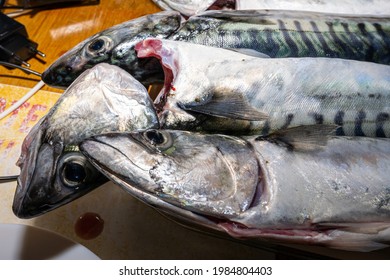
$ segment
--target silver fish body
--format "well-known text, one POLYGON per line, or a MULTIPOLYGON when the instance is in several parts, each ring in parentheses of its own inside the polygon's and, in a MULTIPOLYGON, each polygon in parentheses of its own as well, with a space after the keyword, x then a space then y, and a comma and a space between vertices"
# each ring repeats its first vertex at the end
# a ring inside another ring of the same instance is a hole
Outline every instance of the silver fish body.
POLYGON ((50 211, 83 195, 104 183, 108 180, 91 165, 79 151, 77 145, 84 139, 93 135, 114 131, 132 131, 140 129, 159 127, 158 119, 146 89, 128 73, 117 66, 106 64, 99 64, 80 75, 72 85, 66 90, 46 116, 41 119, 31 130, 24 141, 20 158, 18 164, 21 169, 13 204, 13 211, 19 218, 29 218, 50 211))
POLYGON ((159 58, 166 74, 165 86, 155 101, 156 106, 159 110, 159 118, 163 128, 187 130, 201 130, 226 132, 244 134, 267 134, 277 131, 305 125, 321 124, 338 126, 337 135, 381 137, 390 137, 390 66, 373 63, 340 59, 318 58, 259 58, 223 49, 161 39, 146 39, 137 46, 139 57, 151 56, 159 58))
POLYGON ((390 141, 386 139, 337 137, 331 138, 323 149, 309 152, 291 152, 287 148, 265 141, 257 141, 253 138, 243 138, 214 134, 210 135, 181 131, 168 131, 148 130, 140 133, 99 135, 86 140, 80 146, 82 151, 99 170, 131 194, 159 210, 189 222, 227 233, 236 238, 270 240, 281 242, 312 244, 353 251, 371 251, 388 246, 390 238, 389 170, 390 164, 390 141))
POLYGON ((164 38, 201 44, 224 48, 245 49, 251 49, 272 57, 299 57, 303 56, 318 57, 334 57, 376 62, 390 65, 390 23, 387 17, 339 16, 324 14, 295 11, 274 11, 261 10, 257 11, 211 11, 192 17, 183 22, 179 13, 175 12, 163 12, 135 19, 103 31, 87 39, 73 48, 58 59, 43 73, 42 78, 44 82, 52 86, 67 87, 82 71, 102 62, 106 62, 122 67, 145 85, 158 82, 163 82, 163 72, 154 59, 140 59, 136 57, 134 48, 135 44, 147 37, 164 38))

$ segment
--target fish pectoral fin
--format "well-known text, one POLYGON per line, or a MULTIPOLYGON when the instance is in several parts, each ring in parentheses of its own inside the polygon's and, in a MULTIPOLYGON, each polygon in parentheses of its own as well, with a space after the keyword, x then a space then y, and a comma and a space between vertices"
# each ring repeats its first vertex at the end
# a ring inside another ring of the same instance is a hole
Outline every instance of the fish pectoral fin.
POLYGON ((256 51, 256 50, 245 48, 225 48, 228 50, 236 52, 249 56, 260 58, 271 58, 270 56, 264 53, 256 51))
POLYGON ((335 132, 338 127, 337 125, 314 124, 312 125, 304 125, 285 129, 277 131, 265 136, 260 136, 255 139, 258 141, 265 140, 279 145, 284 146, 291 150, 298 151, 313 151, 321 149, 326 146, 328 141, 330 137, 335 135, 335 132))
POLYGON ((265 113, 260 111, 255 108, 240 94, 214 94, 212 98, 205 103, 201 104, 185 104, 178 101, 178 106, 182 109, 187 111, 191 111, 208 115, 227 118, 244 120, 255 121, 262 121, 268 119, 268 115, 265 113))

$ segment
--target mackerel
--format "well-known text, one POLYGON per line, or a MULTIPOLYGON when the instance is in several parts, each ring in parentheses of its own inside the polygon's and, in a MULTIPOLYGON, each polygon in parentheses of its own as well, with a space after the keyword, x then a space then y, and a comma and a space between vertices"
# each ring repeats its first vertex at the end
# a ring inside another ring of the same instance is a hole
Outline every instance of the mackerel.
POLYGON ((199 134, 192 132, 147 130, 143 132, 127 134, 118 133, 95 136, 82 142, 80 149, 102 173, 131 194, 162 212, 167 213, 189 223, 227 233, 235 238, 318 245, 353 251, 371 251, 390 246, 390 165, 390 140, 359 137, 331 137, 322 149, 305 152, 293 152, 286 148, 266 141, 258 141, 254 138, 243 138, 214 134, 199 134))
POLYGON ((136 48, 140 57, 156 57, 160 60, 165 72, 165 85, 155 102, 162 128, 189 130, 201 130, 239 134, 258 134, 267 135, 274 132, 316 124, 337 126, 336 135, 390 137, 390 66, 367 62, 329 58, 259 58, 223 49, 182 42, 161 39, 147 39, 137 45, 136 48))
POLYGON ((258 10, 256 11, 209 11, 197 16, 191 17, 186 21, 182 20, 180 14, 172 11, 157 13, 129 21, 100 32, 80 43, 55 61, 42 75, 43 81, 51 86, 66 87, 79 75, 85 70, 99 63, 104 62, 120 66, 145 85, 163 82, 163 73, 158 63, 154 60, 136 58, 134 47, 138 42, 148 37, 159 38, 168 38, 172 40, 183 41, 224 48, 243 49, 250 49, 271 57, 325 57, 342 58, 390 64, 390 22, 387 17, 373 16, 335 15, 294 11, 277 11, 258 10))

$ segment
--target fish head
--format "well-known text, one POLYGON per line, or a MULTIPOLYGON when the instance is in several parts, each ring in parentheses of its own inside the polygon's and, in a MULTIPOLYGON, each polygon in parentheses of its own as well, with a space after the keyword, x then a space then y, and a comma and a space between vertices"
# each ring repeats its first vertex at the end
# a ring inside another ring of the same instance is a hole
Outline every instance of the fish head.
POLYGON ((39 215, 59 207, 83 195, 106 182, 107 178, 93 167, 78 149, 78 144, 84 139, 97 134, 115 131, 132 131, 140 129, 155 128, 159 126, 157 116, 154 110, 152 102, 145 87, 124 70, 116 66, 102 63, 82 73, 61 96, 48 114, 35 125, 24 140, 21 156, 17 164, 21 170, 14 199, 13 210, 18 217, 27 218, 39 215))
POLYGON ((162 71, 158 63, 152 59, 139 60, 134 49, 135 44, 141 40, 149 37, 166 38, 178 29, 181 23, 181 17, 179 13, 170 11, 148 15, 134 19, 112 27, 98 33, 86 39, 64 54, 53 63, 42 75, 42 80, 47 84, 51 86, 63 88, 68 86, 85 70, 91 68, 95 65, 104 62, 118 66, 124 69, 130 73, 137 79, 146 84, 150 83, 154 78, 162 79, 162 71))
POLYGON ((242 67, 243 63, 251 63, 257 66, 259 58, 250 56, 241 52, 186 42, 153 38, 148 38, 138 43, 135 48, 140 58, 156 57, 163 68, 165 78, 163 87, 154 102, 159 115, 162 128, 184 130, 220 131, 239 130, 248 126, 249 121, 265 121, 268 117, 265 113, 252 106, 248 97, 248 92, 252 93, 251 88, 251 80, 246 77, 247 71, 242 67))
POLYGON ((44 143, 43 131, 40 127, 36 127, 23 142, 22 154, 17 164, 22 169, 18 179, 12 208, 15 215, 20 218, 31 218, 55 209, 85 194, 106 182, 107 178, 95 169, 80 152, 63 152, 63 144, 58 142, 44 143))
POLYGON ((260 185, 258 163, 246 141, 234 137, 219 135, 206 135, 183 131, 150 129, 139 133, 123 134, 115 133, 95 136, 82 142, 80 149, 98 169, 104 173, 130 193, 143 200, 148 197, 153 197, 155 206, 159 207, 158 199, 164 205, 169 204, 202 215, 212 216, 216 218, 225 219, 231 218, 239 215, 251 206, 260 185))

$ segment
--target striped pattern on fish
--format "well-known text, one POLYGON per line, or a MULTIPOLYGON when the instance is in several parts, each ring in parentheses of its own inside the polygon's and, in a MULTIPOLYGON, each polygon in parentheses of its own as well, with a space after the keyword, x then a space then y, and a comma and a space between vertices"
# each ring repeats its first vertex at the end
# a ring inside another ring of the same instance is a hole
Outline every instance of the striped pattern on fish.
POLYGON ((323 14, 309 13, 298 13, 290 11, 237 11, 233 12, 225 11, 221 12, 213 11, 189 18, 182 28, 173 34, 170 39, 195 43, 204 45, 215 46, 216 44, 213 34, 218 33, 218 47, 255 49, 272 57, 340 57, 350 59, 379 62, 390 65, 390 22, 388 18, 382 17, 375 18, 369 17, 336 16, 323 14))
POLYGON ((388 17, 364 17, 349 15, 338 16, 325 14, 291 11, 210 11, 191 18, 184 22, 178 12, 163 12, 149 15, 129 21, 105 30, 87 39, 70 50, 57 60, 43 73, 42 78, 45 83, 52 86, 65 87, 70 85, 72 81, 85 70, 103 62, 119 66, 127 71, 143 84, 147 85, 164 81, 161 66, 154 60, 138 60, 134 48, 137 43, 146 38, 167 38, 173 40, 184 41, 224 48, 242 48, 253 49, 272 57, 306 56, 311 57, 334 57, 376 62, 390 65, 390 22, 388 17))
MULTIPOLYGON (((257 60, 251 63, 246 63, 240 71, 234 71, 234 74, 217 78, 219 81, 214 83, 216 89, 225 87, 228 81, 238 93, 238 87, 249 88, 249 91, 240 91, 253 107, 269 115, 269 119, 265 121, 250 121, 250 131, 261 131, 261 134, 267 135, 272 132, 302 125, 321 124, 335 124, 339 126, 336 131, 336 135, 345 135, 379 137, 390 137, 390 67, 371 63, 361 63, 354 61, 343 61, 338 59, 329 63, 328 59, 319 59, 314 60, 300 59, 279 59, 274 63, 263 60, 260 67, 257 60), (243 77, 245 72, 246 83, 241 83, 238 79, 243 77), (259 68, 266 68, 264 72, 259 75, 259 68), (298 65, 302 62, 306 65, 298 65), (367 67, 360 70, 359 67, 367 67)), ((214 68, 208 73, 215 73, 219 71, 214 68)), ((220 69, 227 65, 221 65, 220 69)))

